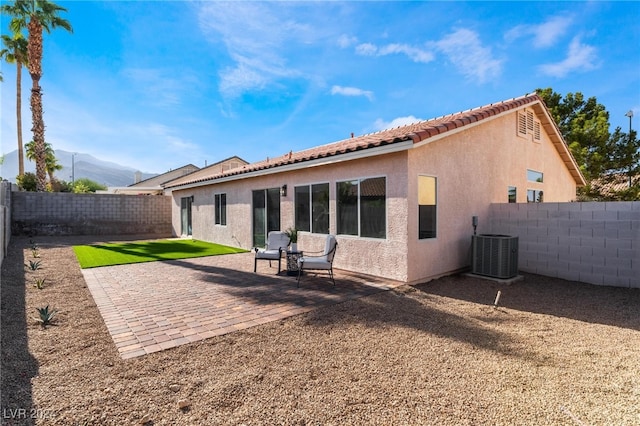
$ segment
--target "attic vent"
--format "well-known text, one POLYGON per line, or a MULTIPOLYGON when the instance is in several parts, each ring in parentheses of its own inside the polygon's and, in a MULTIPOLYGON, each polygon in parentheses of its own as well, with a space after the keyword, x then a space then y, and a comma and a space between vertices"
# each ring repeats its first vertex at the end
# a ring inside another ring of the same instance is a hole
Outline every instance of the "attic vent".
POLYGON ((526 111, 527 130, 529 131, 533 131, 534 116, 533 112, 530 111, 526 111))
POLYGON ((533 132, 534 136, 534 140, 538 140, 537 141, 541 140, 541 135, 540 122, 538 121, 534 121, 534 130, 533 132))
POLYGON ((527 132, 526 127, 526 115, 519 112, 517 115, 517 130, 519 135, 526 136, 527 132))
POLYGON ((517 132, 518 136, 525 137, 528 135, 532 135, 534 140, 538 141, 541 139, 541 135, 540 122, 535 119, 535 115, 531 110, 526 110, 517 113, 517 132))

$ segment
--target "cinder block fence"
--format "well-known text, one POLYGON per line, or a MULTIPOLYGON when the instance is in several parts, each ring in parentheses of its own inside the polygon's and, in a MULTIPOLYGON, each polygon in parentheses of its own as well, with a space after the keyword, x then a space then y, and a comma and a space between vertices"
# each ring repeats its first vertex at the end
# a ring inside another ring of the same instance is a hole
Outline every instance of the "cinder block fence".
POLYGON ((95 194, 12 192, 12 235, 122 235, 143 234, 161 237, 172 236, 171 217, 171 198, 167 196, 95 194))
POLYGON ((492 204, 490 211, 491 233, 519 236, 519 269, 523 271, 593 284, 640 288, 640 202, 586 202, 584 203, 540 203, 518 204, 492 204))

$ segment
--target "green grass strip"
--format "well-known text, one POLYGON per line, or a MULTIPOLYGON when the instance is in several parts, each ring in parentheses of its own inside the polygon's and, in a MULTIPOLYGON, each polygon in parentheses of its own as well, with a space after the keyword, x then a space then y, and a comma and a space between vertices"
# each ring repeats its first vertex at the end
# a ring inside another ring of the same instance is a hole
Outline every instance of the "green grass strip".
POLYGON ((182 240, 171 239, 167 240, 160 240, 120 243, 113 243, 93 245, 84 245, 72 246, 82 269, 96 267, 146 262, 161 260, 170 260, 190 258, 247 252, 247 250, 206 242, 186 239, 182 240))

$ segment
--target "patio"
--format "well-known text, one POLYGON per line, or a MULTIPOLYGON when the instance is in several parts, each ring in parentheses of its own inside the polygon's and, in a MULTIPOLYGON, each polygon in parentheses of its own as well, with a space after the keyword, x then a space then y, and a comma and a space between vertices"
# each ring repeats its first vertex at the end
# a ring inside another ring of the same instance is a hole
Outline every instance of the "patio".
POLYGON ((300 288, 296 288, 296 278, 277 273, 276 263, 270 268, 268 262, 258 262, 258 273, 253 273, 253 253, 238 254, 84 269, 82 273, 120 355, 124 359, 140 356, 300 314, 322 307, 397 287, 403 283, 336 270, 336 287, 325 274, 306 273, 301 281, 300 288))

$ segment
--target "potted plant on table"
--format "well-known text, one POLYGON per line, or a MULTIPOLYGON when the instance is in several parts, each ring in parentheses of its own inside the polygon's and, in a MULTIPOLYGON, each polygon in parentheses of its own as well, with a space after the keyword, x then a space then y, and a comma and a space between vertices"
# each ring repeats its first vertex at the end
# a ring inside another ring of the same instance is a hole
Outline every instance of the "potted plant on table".
POLYGON ((285 234, 289 237, 290 241, 290 247, 291 251, 295 252, 297 251, 298 231, 297 229, 293 228, 288 228, 285 232, 285 234))

